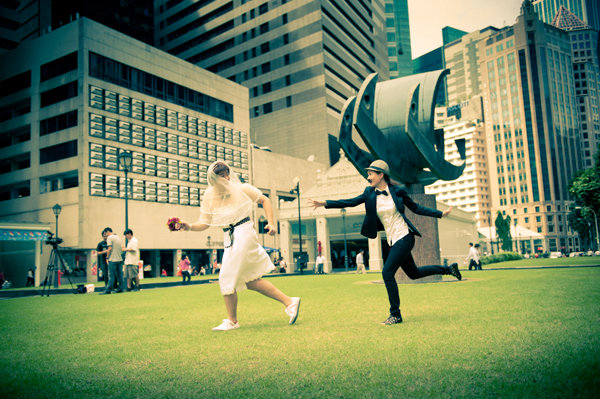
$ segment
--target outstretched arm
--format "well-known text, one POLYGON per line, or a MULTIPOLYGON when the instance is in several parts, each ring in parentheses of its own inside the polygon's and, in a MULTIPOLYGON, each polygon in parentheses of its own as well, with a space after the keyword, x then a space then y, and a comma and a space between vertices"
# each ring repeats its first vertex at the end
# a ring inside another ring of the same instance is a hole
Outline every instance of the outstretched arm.
POLYGON ((269 198, 264 195, 262 195, 258 198, 257 202, 262 205, 263 209, 264 209, 267 220, 267 224, 265 227, 269 235, 274 235, 276 232, 273 216, 272 206, 269 198))
POLYGON ((308 199, 308 204, 312 206, 315 209, 323 205, 326 208, 338 208, 353 207, 365 202, 368 187, 362 194, 354 198, 349 199, 333 200, 318 200, 308 199))
POLYGON ((182 221, 181 224, 181 229, 185 231, 203 231, 209 228, 211 226, 210 225, 203 223, 198 222, 196 223, 190 223, 182 221))

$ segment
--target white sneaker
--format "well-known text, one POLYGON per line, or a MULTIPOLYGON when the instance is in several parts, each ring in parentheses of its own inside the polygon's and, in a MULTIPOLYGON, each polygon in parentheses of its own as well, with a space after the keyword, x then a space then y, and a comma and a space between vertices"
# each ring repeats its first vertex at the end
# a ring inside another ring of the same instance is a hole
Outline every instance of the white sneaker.
POLYGON ((291 325, 295 323, 298 316, 299 311, 300 301, 301 299, 298 297, 293 297, 291 298, 292 302, 285 310, 286 314, 290 316, 289 324, 291 325))
POLYGON ((224 319, 222 323, 218 326, 213 328, 212 330, 215 331, 226 331, 239 328, 240 327, 239 322, 234 323, 228 319, 224 319))

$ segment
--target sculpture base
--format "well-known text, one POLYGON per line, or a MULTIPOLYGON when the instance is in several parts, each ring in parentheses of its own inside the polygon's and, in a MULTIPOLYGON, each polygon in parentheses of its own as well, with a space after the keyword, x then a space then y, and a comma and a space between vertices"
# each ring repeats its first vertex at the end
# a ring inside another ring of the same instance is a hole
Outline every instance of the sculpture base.
MULTIPOLYGON (((415 226, 423 237, 415 237, 415 244, 412 251, 412 255, 417 266, 436 265, 441 265, 439 238, 438 229, 438 218, 416 215, 406 208, 407 217, 415 226)), ((427 208, 436 209, 436 196, 425 194, 423 185, 411 185, 407 190, 412 200, 418 204, 427 208)), ((409 283, 418 282, 420 283, 442 281, 442 275, 429 276, 418 280, 413 280, 408 277, 400 267, 395 276, 397 283, 409 283)))

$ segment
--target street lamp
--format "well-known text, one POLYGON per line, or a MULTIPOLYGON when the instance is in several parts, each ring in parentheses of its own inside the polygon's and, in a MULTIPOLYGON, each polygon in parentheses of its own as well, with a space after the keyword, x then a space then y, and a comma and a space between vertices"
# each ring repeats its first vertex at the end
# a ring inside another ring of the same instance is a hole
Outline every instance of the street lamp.
POLYGON ((299 237, 299 250, 298 265, 300 269, 300 273, 303 274, 303 262, 302 239, 302 226, 301 217, 300 198, 300 194, 299 179, 300 178, 296 177, 292 180, 295 185, 295 187, 289 192, 297 194, 298 210, 299 237))
POLYGON ((129 229, 128 228, 128 173, 132 166, 132 153, 128 151, 124 151, 119 154, 118 160, 121 167, 124 171, 125 175, 125 230, 129 229))
POLYGON ((52 208, 53 212, 55 215, 56 222, 55 233, 56 238, 58 238, 58 218, 60 213, 61 213, 62 208, 57 202, 52 208))
POLYGON ((514 220, 515 233, 516 237, 516 247, 517 253, 520 253, 518 239, 517 221, 516 217, 514 220))
POLYGON ((488 210, 488 221, 490 236, 490 244, 491 252, 492 256, 494 254, 492 237, 492 233, 491 218, 491 212, 492 211, 488 210))
POLYGON ((344 244, 344 252, 345 254, 344 259, 345 269, 347 273, 348 271, 348 266, 349 268, 348 261, 347 241, 346 236, 346 225, 345 221, 346 209, 342 207, 341 211, 343 223, 344 244))
MULTIPOLYGON (((584 208, 591 211, 593 213, 594 217, 595 226, 596 236, 596 245, 597 243, 596 249, 599 250, 600 250, 600 239, 599 235, 598 228, 597 216, 595 212, 592 208, 588 207, 584 208)), ((581 207, 575 207, 575 209, 580 209, 578 210, 584 209, 581 207)))

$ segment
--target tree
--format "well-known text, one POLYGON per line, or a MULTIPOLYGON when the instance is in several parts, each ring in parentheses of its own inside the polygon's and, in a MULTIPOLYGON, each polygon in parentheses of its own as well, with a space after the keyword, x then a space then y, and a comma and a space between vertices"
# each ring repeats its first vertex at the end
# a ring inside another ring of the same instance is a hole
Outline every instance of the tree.
POLYGON ((590 238, 591 230, 591 225, 590 220, 585 218, 582 214, 581 210, 572 208, 567 216, 569 225, 573 230, 577 232, 580 238, 581 244, 581 248, 591 248, 591 242, 590 238))
POLYGON ((499 210, 495 222, 496 232, 499 240, 502 242, 502 249, 505 251, 510 251, 512 248, 512 239, 510 229, 511 218, 507 215, 505 218, 499 210))
POLYGON ((573 197, 575 203, 568 217, 570 227, 578 232, 583 248, 593 248, 589 241, 590 237, 590 226, 594 226, 594 213, 589 210, 593 210, 597 216, 600 212, 600 148, 596 155, 595 164, 593 167, 584 170, 577 173, 569 185, 569 192, 573 197), (581 207, 581 209, 574 210, 577 207, 581 207))

